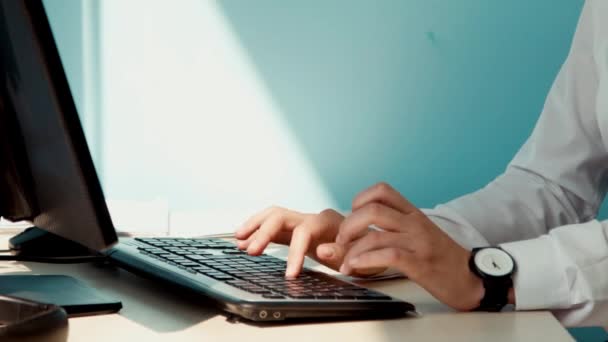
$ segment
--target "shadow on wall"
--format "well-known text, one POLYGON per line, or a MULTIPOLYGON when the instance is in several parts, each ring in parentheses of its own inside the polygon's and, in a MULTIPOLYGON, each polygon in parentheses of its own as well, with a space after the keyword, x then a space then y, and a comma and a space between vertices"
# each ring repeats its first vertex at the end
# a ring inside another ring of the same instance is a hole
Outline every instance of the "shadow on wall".
POLYGON ((287 2, 223 0, 218 2, 283 113, 294 134, 340 207, 349 209, 351 199, 359 190, 380 180, 388 181, 405 194, 417 205, 428 207, 474 190, 486 184, 501 172, 532 130, 551 84, 566 56, 583 1, 517 0, 504 2, 468 0, 455 2, 440 0, 400 0, 388 1, 316 0, 287 2))

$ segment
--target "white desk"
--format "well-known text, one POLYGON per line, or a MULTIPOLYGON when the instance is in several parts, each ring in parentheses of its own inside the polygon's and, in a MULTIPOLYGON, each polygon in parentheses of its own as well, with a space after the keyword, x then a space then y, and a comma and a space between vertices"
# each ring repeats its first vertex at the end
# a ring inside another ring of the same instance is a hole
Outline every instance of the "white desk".
MULTIPOLYGON (((419 317, 393 320, 263 326, 258 326, 246 323, 230 323, 220 312, 203 301, 186 298, 159 285, 119 269, 101 268, 90 265, 55 265, 32 263, 0 262, 0 273, 29 272, 40 274, 66 274, 82 279, 108 295, 123 300, 123 310, 117 314, 70 319, 70 341, 226 341, 263 341, 316 342, 341 340, 345 342, 370 341, 572 341, 570 335, 549 312, 467 313, 456 313, 437 301, 421 288, 408 280, 397 280, 366 283, 367 286, 413 303, 421 314, 419 317)), ((0 249, 4 249, 10 236, 0 236, 0 249)))

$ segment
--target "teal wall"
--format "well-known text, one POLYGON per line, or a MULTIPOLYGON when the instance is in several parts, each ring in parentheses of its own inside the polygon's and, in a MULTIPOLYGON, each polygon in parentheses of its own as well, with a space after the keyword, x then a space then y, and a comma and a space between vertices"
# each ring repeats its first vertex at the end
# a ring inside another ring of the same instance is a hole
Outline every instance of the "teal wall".
POLYGON ((220 2, 225 14, 286 116, 292 130, 341 207, 348 208, 352 197, 362 188, 381 180, 390 182, 419 206, 428 207, 474 190, 484 185, 500 173, 529 134, 539 114, 552 81, 565 58, 583 0, 448 1, 444 0, 315 0, 280 2, 269 0, 244 1, 225 0, 220 2))
POLYGON ((74 100, 77 107, 90 150, 98 172, 102 171, 100 154, 102 142, 98 139, 102 128, 98 113, 99 106, 102 96, 98 85, 100 69, 97 56, 98 52, 98 20, 98 0, 43 0, 44 5, 71 89, 74 100))
POLYGON ((83 111, 84 93, 84 81, 83 72, 84 68, 83 51, 83 32, 82 1, 78 0, 44 0, 43 2, 60 54, 76 104, 80 113, 83 111))
MULTIPOLYGON (((258 0, 254 1, 225 0, 216 2, 287 120, 288 126, 339 207, 348 209, 352 197, 363 188, 380 180, 390 182, 419 206, 428 207, 480 188, 500 173, 529 134, 540 112, 549 87, 566 55, 583 0, 491 1, 467 0, 456 1, 434 0, 317 0, 295 1, 258 0)), ((51 21, 77 102, 81 108, 83 94, 82 27, 82 1, 64 0, 45 0, 51 21)), ((182 199, 178 206, 197 207, 197 194, 182 199)))

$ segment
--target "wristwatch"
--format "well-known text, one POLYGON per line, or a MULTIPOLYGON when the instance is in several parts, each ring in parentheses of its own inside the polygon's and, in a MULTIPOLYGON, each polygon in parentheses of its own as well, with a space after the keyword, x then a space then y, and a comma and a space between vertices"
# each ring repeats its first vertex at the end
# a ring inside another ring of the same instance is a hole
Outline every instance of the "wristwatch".
POLYGON ((512 276, 515 272, 516 266, 515 262, 511 256, 500 247, 484 247, 473 249, 469 261, 469 269, 476 275, 481 278, 485 289, 484 297, 482 299, 479 306, 475 311, 482 311, 499 312, 508 302, 508 294, 510 289, 513 285, 512 276))

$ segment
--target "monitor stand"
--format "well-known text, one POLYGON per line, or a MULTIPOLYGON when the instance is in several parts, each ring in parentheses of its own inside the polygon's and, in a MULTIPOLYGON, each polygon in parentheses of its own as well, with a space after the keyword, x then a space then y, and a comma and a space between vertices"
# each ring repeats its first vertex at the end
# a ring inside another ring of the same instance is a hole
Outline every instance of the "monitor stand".
POLYGON ((75 257, 90 256, 94 254, 91 250, 76 243, 36 227, 31 227, 16 235, 9 240, 10 249, 14 252, 19 255, 30 257, 75 257))
MULTIPOLYGON (((122 303, 118 300, 106 296, 84 282, 68 276, 47 274, 40 275, 34 274, 2 274, 0 278, 0 295, 19 297, 43 303, 51 303, 61 306, 71 316, 80 316, 93 315, 118 312, 122 307, 122 303)), ((29 258, 52 258, 93 256, 94 252, 76 243, 36 227, 27 229, 11 238, 9 244, 12 251, 17 255, 29 258)), ((0 299, 0 311, 5 309, 6 304, 0 299)), ((35 274, 36 268, 31 267, 35 274)))

